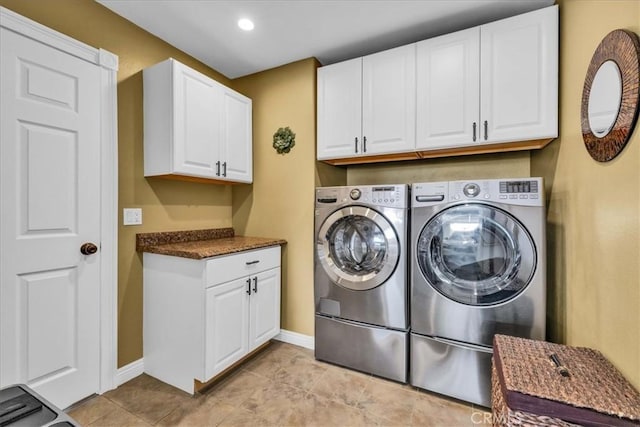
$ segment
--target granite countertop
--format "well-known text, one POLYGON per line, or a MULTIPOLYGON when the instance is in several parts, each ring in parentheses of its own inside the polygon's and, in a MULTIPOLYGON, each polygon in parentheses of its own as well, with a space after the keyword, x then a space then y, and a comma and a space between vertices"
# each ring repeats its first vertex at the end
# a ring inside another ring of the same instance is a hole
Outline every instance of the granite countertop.
POLYGON ((136 235, 136 251, 175 256, 194 259, 201 259, 266 247, 286 244, 286 241, 282 239, 244 236, 236 236, 232 228, 224 228, 220 229, 194 230, 173 232, 141 233, 136 235))

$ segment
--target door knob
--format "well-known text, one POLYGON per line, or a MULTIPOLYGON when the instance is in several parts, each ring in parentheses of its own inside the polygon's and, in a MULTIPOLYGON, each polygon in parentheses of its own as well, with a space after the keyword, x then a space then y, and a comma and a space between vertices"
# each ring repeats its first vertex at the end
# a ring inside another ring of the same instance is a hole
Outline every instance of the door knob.
POLYGON ((80 252, 84 255, 91 255, 97 252, 98 248, 95 244, 88 242, 83 244, 80 248, 80 252))

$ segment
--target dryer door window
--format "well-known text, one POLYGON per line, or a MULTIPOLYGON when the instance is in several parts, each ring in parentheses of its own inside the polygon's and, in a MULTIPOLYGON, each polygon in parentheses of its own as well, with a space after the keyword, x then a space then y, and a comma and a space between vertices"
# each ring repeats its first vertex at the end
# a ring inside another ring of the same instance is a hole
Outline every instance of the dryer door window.
POLYGON ((367 290, 377 287, 386 281, 395 269, 399 259, 399 240, 393 227, 385 217, 373 209, 360 206, 349 206, 334 212, 327 218, 320 228, 317 238, 317 248, 318 258, 325 271, 334 283, 351 290, 367 290))
POLYGON ((507 212, 489 205, 477 204, 466 204, 452 207, 440 212, 425 225, 418 238, 416 255, 420 270, 431 286, 446 297, 458 302, 471 305, 487 305, 498 304, 512 299, 525 289, 533 276, 536 266, 536 250, 531 236, 521 223, 507 212))

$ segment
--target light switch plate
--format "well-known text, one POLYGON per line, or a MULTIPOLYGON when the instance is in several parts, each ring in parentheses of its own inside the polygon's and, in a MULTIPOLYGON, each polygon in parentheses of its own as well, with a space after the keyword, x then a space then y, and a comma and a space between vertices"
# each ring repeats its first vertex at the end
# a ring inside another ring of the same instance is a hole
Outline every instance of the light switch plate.
POLYGON ((123 208, 123 225, 142 225, 142 208, 123 208))

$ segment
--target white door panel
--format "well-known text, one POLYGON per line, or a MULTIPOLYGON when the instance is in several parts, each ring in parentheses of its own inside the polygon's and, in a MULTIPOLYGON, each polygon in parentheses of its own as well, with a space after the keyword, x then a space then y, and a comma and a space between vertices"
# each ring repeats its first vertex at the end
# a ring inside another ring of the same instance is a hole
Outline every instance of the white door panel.
POLYGON ((249 350, 251 351, 277 335, 280 331, 280 268, 276 268, 260 273, 252 278, 253 292, 251 296, 251 318, 249 340, 250 338, 249 350))
POLYGON ((100 253, 88 256, 82 255, 78 249, 85 241, 100 245, 100 190, 101 72, 98 66, 2 28, 0 36, 2 105, 0 113, 1 142, 0 147, 0 197, 2 203, 0 297, 0 386, 16 383, 25 383, 59 406, 64 407, 96 392, 99 385, 100 253))
POLYGON ((361 151, 362 134, 362 59, 358 58, 319 68, 317 72, 317 116, 318 120, 317 129, 317 156, 318 160, 325 159, 351 157, 358 155, 361 151))
POLYGON ((205 378, 209 379, 222 371, 247 354, 248 350, 248 339, 249 297, 247 293, 247 278, 243 278, 208 288, 206 294, 205 355, 205 378))
POLYGON ((176 171, 198 176, 215 177, 216 168, 215 164, 218 159, 219 147, 218 142, 221 136, 220 125, 222 87, 207 77, 180 64, 174 63, 175 96, 175 150, 174 167, 176 171))
POLYGON ((225 88, 223 97, 222 144, 220 157, 225 165, 222 169, 223 177, 229 180, 248 183, 252 182, 252 100, 236 92, 225 88))
POLYGON ((415 78, 416 44, 410 44, 405 46, 366 56, 362 59, 362 124, 363 144, 363 154, 368 155, 408 151, 415 149, 416 82, 415 78))
POLYGON ((502 142, 539 139, 557 136, 557 95, 558 75, 557 70, 558 46, 557 42, 558 36, 557 7, 552 7, 481 26, 481 112, 482 140, 489 142, 502 142))
POLYGON ((417 149, 428 149, 467 145, 479 142, 478 127, 480 100, 479 56, 480 32, 479 26, 470 29, 443 36, 430 39, 418 43, 417 52, 417 149))

